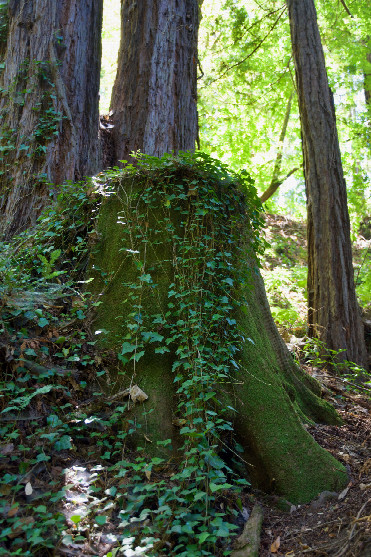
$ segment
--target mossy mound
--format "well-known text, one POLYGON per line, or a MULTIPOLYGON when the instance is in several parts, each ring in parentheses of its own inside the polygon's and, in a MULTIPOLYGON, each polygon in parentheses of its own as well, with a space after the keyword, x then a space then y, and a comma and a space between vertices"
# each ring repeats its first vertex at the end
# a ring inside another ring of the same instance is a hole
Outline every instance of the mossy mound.
POLYGON ((319 386, 296 366, 277 332, 269 310, 256 256, 261 247, 259 238, 260 208, 253 186, 248 176, 230 176, 220 164, 216 166, 205 156, 184 155, 182 159, 165 159, 145 158, 140 167, 130 167, 114 175, 110 181, 110 190, 102 205, 98 222, 99 240, 92 259, 93 292, 100 296, 94 323, 102 349, 117 351, 120 366, 110 372, 117 389, 137 384, 150 398, 132 413, 139 434, 149 453, 157 451, 156 442, 163 443, 170 439, 174 448, 184 445, 178 455, 191 446, 202 452, 206 446, 215 453, 235 437, 243 448, 252 478, 265 489, 282 495, 294 503, 308 501, 324 490, 340 489, 347 481, 345 470, 332 456, 317 445, 302 425, 304 421, 340 422, 335 411, 319 397, 319 386))

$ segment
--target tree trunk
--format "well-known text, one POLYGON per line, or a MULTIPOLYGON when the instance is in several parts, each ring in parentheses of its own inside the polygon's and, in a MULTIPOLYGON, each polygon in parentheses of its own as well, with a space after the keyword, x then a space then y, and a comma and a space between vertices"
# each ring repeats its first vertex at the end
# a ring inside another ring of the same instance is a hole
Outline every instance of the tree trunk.
POLYGON ((308 318, 311 336, 320 337, 330 350, 344 350, 339 356, 339 360, 348 360, 366 367, 366 352, 362 322, 355 292, 346 186, 343 174, 332 93, 329 87, 315 9, 313 0, 287 0, 288 5, 293 53, 296 71, 296 78, 302 134, 302 142, 307 199, 308 279, 308 318))
MULTIPOLYGON (((366 104, 368 108, 370 107, 371 103, 371 71, 367 70, 369 71, 365 71, 364 76, 364 91, 366 104)), ((367 63, 371 65, 371 53, 370 51, 367 55, 367 63)), ((368 42, 371 43, 371 39, 369 39, 368 42)))
MULTIPOLYGON (((269 186, 263 193, 259 198, 261 203, 265 203, 277 190, 283 182, 288 176, 285 177, 284 180, 280 180, 280 174, 282 162, 284 142, 286 134, 288 124, 290 117, 293 94, 291 92, 286 108, 284 119, 280 136, 278 146, 277 154, 272 176, 271 182, 269 186)), ((290 172, 292 173, 298 169, 296 169, 290 172)))
POLYGON ((194 373, 199 381, 210 381, 208 364, 216 357, 215 364, 220 369, 225 364, 216 354, 229 352, 223 346, 227 333, 234 325, 243 339, 239 353, 231 357, 229 377, 216 378, 203 387, 201 399, 211 391, 217 390, 222 403, 213 407, 218 412, 233 407, 237 412, 230 417, 244 453, 251 479, 263 489, 282 495, 294 503, 308 501, 324 490, 338 490, 347 480, 343 467, 308 434, 301 422, 310 420, 336 424, 340 420, 331 406, 320 399, 320 385, 296 365, 278 333, 271 315, 264 288, 251 248, 250 232, 246 219, 235 234, 233 224, 246 214, 246 206, 240 213, 233 211, 227 201, 233 186, 218 182, 214 176, 168 163, 163 171, 115 179, 116 194, 107 196, 102 206, 98 226, 101 240, 92 260, 94 272, 93 291, 100 299, 93 325, 103 348, 116 351, 123 362, 119 376, 113 363, 111 381, 120 389, 136 384, 150 397, 144 404, 144 416, 138 408, 135 420, 140 427, 140 445, 146 444, 148 452, 156 451, 156 442, 171 438, 176 447, 180 446, 176 417, 191 427, 192 415, 177 413, 177 401, 182 394, 181 382, 173 377, 182 373, 174 364, 180 357, 185 370, 185 381, 191 383, 194 373), (225 285, 232 282, 224 276, 237 267, 248 278, 231 290, 229 302, 240 301, 230 319, 213 329, 227 301, 225 285), (225 220, 218 233, 211 214, 216 202, 221 204, 214 218, 225 220), (207 294, 211 283, 212 289, 221 283, 221 296, 207 294), (195 357, 191 362, 184 355, 187 345, 195 357), (168 332, 175 322, 182 329, 175 334, 168 332), (219 259, 225 251, 228 259, 227 265, 219 259), (208 191, 206 198, 201 198, 202 187, 208 191), (216 309, 207 310, 214 300, 216 304, 216 309))
POLYGON ((1 96, 0 103, 1 125, 1 209, 2 213, 1 232, 8 237, 33 223, 48 200, 53 185, 69 180, 75 181, 97 171, 100 167, 98 136, 99 112, 99 80, 101 57, 101 29, 103 0, 90 1, 86 0, 10 0, 8 7, 8 28, 3 71, 0 80, 1 96))
POLYGON ((118 70, 112 96, 111 107, 115 127, 113 131, 117 160, 127 159, 132 151, 140 151, 146 154, 160 156, 165 153, 194 150, 198 130, 197 107, 197 45, 199 14, 198 0, 144 0, 137 2, 122 0, 122 17, 121 42, 118 61, 118 70))

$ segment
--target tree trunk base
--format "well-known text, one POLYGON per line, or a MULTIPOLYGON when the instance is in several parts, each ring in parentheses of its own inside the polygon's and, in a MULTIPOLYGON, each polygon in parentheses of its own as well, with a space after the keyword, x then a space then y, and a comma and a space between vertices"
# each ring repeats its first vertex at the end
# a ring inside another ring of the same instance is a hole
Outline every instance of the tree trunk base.
MULTIPOLYGON (((340 419, 333 408, 320 397, 320 385, 297 366, 279 335, 269 310, 262 279, 247 247, 249 240, 245 238, 246 249, 242 246, 232 265, 246 265, 250 283, 235 289, 234 297, 242 302, 236 311, 235 318, 238 329, 245 340, 238 357, 240 369, 233 379, 215 386, 225 407, 231 406, 236 410, 231 417, 237 438, 244 450, 243 459, 249 463, 248 473, 253 483, 265 491, 282 496, 294 504, 308 502, 324 490, 340 491, 348 481, 345 468, 315 442, 302 424, 316 422, 340 424, 340 419)), ((149 244, 146 250, 146 268, 150 268, 153 286, 144 289, 139 307, 164 315, 168 310, 170 285, 174 282, 173 245, 168 240, 168 230, 161 230, 161 219, 154 210, 144 218, 144 209, 136 194, 145 192, 145 181, 138 174, 129 182, 124 178, 117 184, 117 194, 107 197, 101 208, 98 227, 101 238, 94 255, 91 266, 95 276, 93 289, 101 301, 94 321, 95 329, 105 329, 108 333, 99 335, 102 348, 115 349, 120 354, 127 331, 126 318, 138 311, 131 301, 129 285, 138 279, 138 265, 126 254, 134 250, 127 244, 128 232, 123 233, 123 226, 130 230, 132 220, 139 217, 143 226, 156 228, 156 241, 149 244)), ((143 405, 144 415, 136 408, 135 418, 148 452, 153 454, 156 450, 156 442, 171 439, 174 448, 179 447, 179 427, 174 425, 177 421, 177 385, 173 381, 172 365, 176 358, 175 351, 164 354, 157 353, 151 348, 128 372, 128 366, 123 364, 117 387, 121 389, 136 383, 150 397, 143 405)), ((161 326, 155 325, 154 332, 162 333, 161 326)), ((174 212, 174 219, 179 219, 179 213, 174 212)))

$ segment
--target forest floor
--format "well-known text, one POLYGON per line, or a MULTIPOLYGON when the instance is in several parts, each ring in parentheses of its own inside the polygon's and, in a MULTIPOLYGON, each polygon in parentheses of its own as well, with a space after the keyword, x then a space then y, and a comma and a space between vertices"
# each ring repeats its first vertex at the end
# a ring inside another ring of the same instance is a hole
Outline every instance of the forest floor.
MULTIPOLYGON (((371 385, 361 388, 356 384, 349 384, 349 378, 343 378, 327 371, 307 365, 302 360, 302 365, 322 383, 324 397, 337 409, 345 424, 340 427, 317 424, 307 428, 319 444, 330 452, 347 467, 350 480, 346 489, 340 494, 324 493, 310 504, 290 508, 288 512, 280 510, 270 500, 266 501, 257 492, 256 497, 265 510, 261 542, 261 557, 269 557, 274 555, 299 556, 370 557, 371 551, 371 385)), ((276 269, 306 267, 306 231, 304 223, 294 221, 284 216, 266 214, 266 239, 270 245, 263 263, 263 273, 267 276, 276 269)), ((270 295, 270 304, 275 304, 284 311, 288 304, 294 304, 297 317, 297 324, 277 322, 280 332, 290 349, 299 353, 304 342, 306 303, 295 282, 295 273, 286 280, 282 280, 270 295)), ((365 264, 369 264, 369 255, 367 251, 370 241, 366 230, 365 236, 359 235, 354 245, 354 263, 357 277, 365 264)), ((369 303, 364 310, 364 318, 367 322, 371 316, 369 303)), ((371 357, 370 337, 368 339, 369 357, 371 357)))
MULTIPOLYGON (((60 321, 46 332, 41 318, 33 330, 28 330, 26 339, 24 327, 11 335, 3 331, 0 337, 0 353, 4 366, 3 373, 9 377, 0 400, 0 425, 4 436, 0 443, 0 555, 65 556, 114 556, 119 544, 123 555, 132 557, 147 554, 123 549, 120 519, 120 491, 124 492, 126 479, 113 471, 111 456, 122 422, 123 402, 114 397, 101 399, 102 392, 91 392, 85 385, 104 383, 104 376, 97 381, 97 369, 103 367, 93 343, 82 331, 76 342, 88 365, 67 371, 60 364, 64 359, 57 360, 52 377, 49 372, 52 347, 60 358, 69 354, 62 342, 77 323, 60 321), (12 405, 3 410, 18 381, 20 389, 12 405), (44 357, 43 365, 35 364, 31 357, 36 356, 44 357), (19 361, 22 357, 25 363, 20 372, 19 361), (55 337, 61 344, 56 347, 55 337)), ((281 290, 273 284, 272 291, 284 322, 279 324, 282 336, 310 374, 316 377, 322 385, 324 398, 334 405, 345 422, 340 427, 316 424, 307 428, 318 442, 348 468, 349 483, 342 493, 325 492, 309 504, 296 506, 253 489, 248 489, 242 499, 244 508, 237 521, 241 527, 255 504, 260 504, 264 512, 260 550, 260 557, 288 556, 371 557, 371 384, 360 385, 348 378, 319 367, 306 359, 303 351, 304 323, 305 319, 301 286, 295 287, 295 278, 303 279, 303 272, 285 275, 281 290), (297 317, 293 325, 288 324, 293 311, 297 317), (295 307, 288 307, 287 300, 294 301, 295 307)), ((282 217, 268 215, 268 240, 271 244, 264 267, 266 274, 276 269, 294 270, 294 261, 305 268, 305 230, 303 225, 282 217)), ((76 304, 78 300, 64 295, 48 307, 57 315, 63 315, 63 304, 76 304)), ((10 296, 5 303, 15 308, 13 314, 17 318, 19 300, 10 296)), ((362 262, 364 248, 360 248, 356 261, 362 262)), ((162 475, 165 479, 170 477, 165 470, 162 475)), ((69 351, 71 363, 74 357, 69 351)))
POLYGON ((339 378, 317 369, 307 369, 322 383, 325 397, 337 410, 345 423, 341 427, 315 424, 308 429, 317 442, 347 467, 349 475, 349 484, 342 493, 323 492, 316 500, 309 504, 294 506, 284 511, 278 509, 270 500, 266 501, 256 493, 257 500, 262 504, 264 511, 260 557, 269 557, 274 555, 297 556, 369 557, 371 553, 371 409, 371 389, 360 394, 349 391, 349 385, 339 378))

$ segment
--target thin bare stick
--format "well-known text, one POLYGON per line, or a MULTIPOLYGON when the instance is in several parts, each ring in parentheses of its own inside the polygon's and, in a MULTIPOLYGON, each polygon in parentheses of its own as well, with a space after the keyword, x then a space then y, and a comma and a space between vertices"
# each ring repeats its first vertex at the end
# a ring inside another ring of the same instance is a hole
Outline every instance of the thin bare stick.
POLYGON ((263 203, 272 196, 285 179, 286 180, 296 169, 291 171, 284 179, 280 181, 279 178, 282 162, 284 141, 286 134, 291 111, 292 100, 294 93, 292 92, 289 98, 286 109, 284 119, 280 136, 279 141, 278 149, 271 182, 270 186, 267 189, 260 197, 261 202, 263 203))
POLYGON ((353 18, 353 15, 351 13, 344 0, 340 0, 340 1, 348 15, 353 18))

